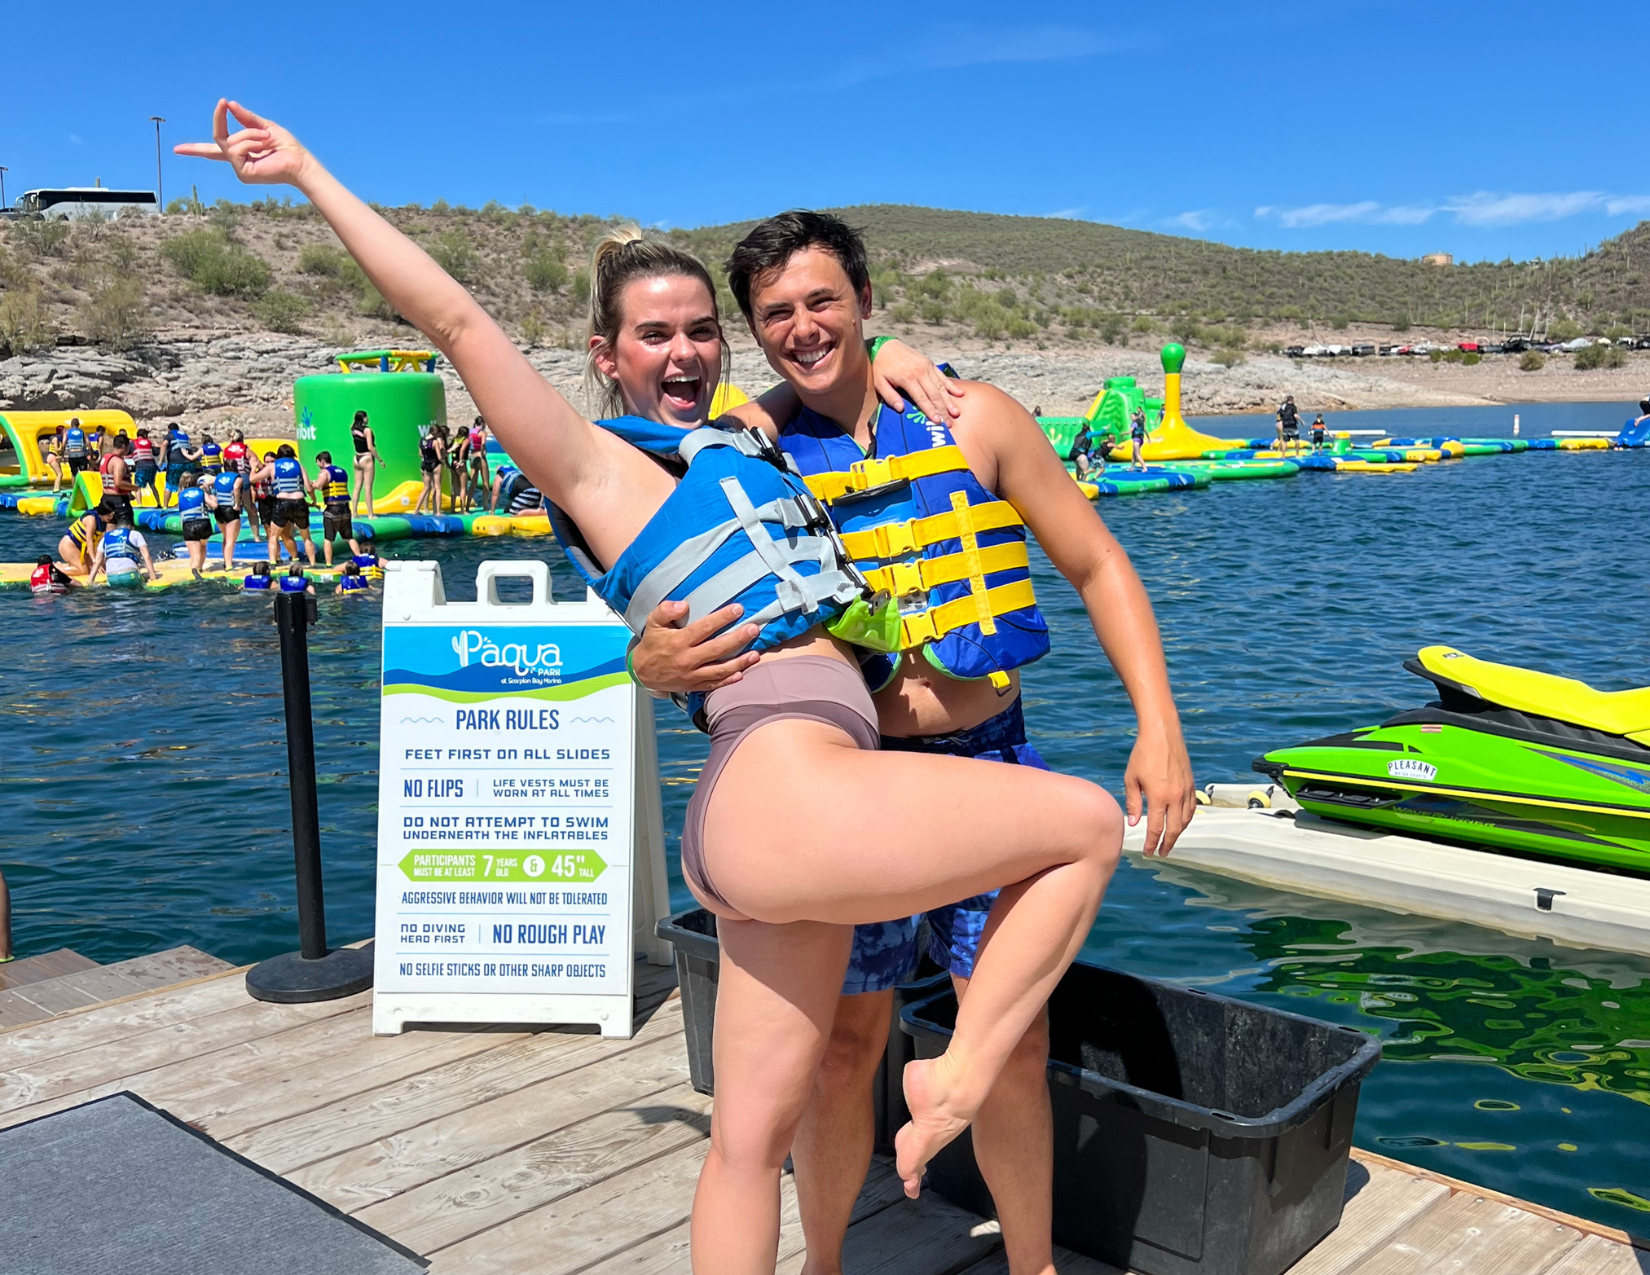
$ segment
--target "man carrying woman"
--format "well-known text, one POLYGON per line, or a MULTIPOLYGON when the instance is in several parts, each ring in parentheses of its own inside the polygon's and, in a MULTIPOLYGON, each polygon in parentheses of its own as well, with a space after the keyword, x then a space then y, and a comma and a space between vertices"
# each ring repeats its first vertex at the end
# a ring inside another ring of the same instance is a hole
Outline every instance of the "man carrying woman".
MULTIPOLYGON (((1125 554, 1047 446, 1035 420, 1003 392, 979 383, 953 381, 944 418, 874 406, 860 325, 870 312, 869 271, 858 232, 828 214, 791 212, 758 224, 735 249, 728 281, 772 367, 794 388, 803 410, 777 425, 777 441, 824 500, 873 585, 903 572, 926 575, 901 602, 906 626, 941 624, 952 594, 967 595, 968 581, 941 582, 962 546, 937 539, 930 554, 879 555, 871 546, 932 521, 958 491, 970 499, 991 594, 1029 580, 1019 519, 990 530, 996 500, 1020 511, 1052 562, 1081 595, 1091 623, 1136 708, 1140 729, 1125 778, 1131 822, 1147 813, 1147 845, 1167 853, 1195 809, 1192 779, 1151 606, 1125 554)), ((929 922, 929 955, 952 974, 961 998, 966 993, 994 898, 989 893, 896 921, 857 926, 848 971, 812 1096, 791 1148, 811 1275, 840 1271, 840 1248, 873 1149, 871 1083, 887 1042, 894 987, 917 971, 919 922, 929 922)), ((883 749, 965 756, 1047 769, 1025 734, 1017 671, 1047 650, 1046 629, 1033 601, 997 615, 992 634, 975 621, 911 644, 899 657, 861 654, 860 664, 873 690, 883 749)), ((995 1199, 1013 1274, 1051 1271, 1052 1129, 1046 1082, 1047 1024, 1040 1015, 1019 1044, 973 1124, 974 1152, 995 1199)), ((750 631, 726 613, 685 629, 672 627, 682 608, 669 603, 653 615, 632 655, 637 679, 656 692, 706 692, 758 662, 752 653, 725 660, 750 631)), ((753 405, 734 410, 748 424, 764 415, 753 405)))
MULTIPOLYGON (((778 1247, 780 1173, 824 1052, 848 961, 854 925, 920 912, 999 888, 947 1053, 909 1065, 903 1078, 911 1120, 897 1135, 898 1173, 914 1196, 930 1156, 969 1125, 1085 938, 1119 855, 1123 821, 1114 801, 1091 783, 1025 766, 879 749, 875 709, 843 634, 886 643, 889 606, 856 574, 809 490, 753 431, 704 428, 725 354, 712 281, 700 263, 667 245, 614 245, 591 276, 595 364, 617 383, 627 417, 593 424, 570 408, 459 283, 339 183, 285 131, 237 105, 218 103, 213 143, 179 146, 179 153, 228 160, 244 182, 290 182, 307 196, 388 301, 448 357, 501 441, 563 514, 593 587, 638 630, 660 600, 687 601, 689 621, 737 601, 760 629, 750 645, 766 658, 704 704, 713 740, 683 835, 683 871, 699 899, 718 913, 722 953, 715 1063, 719 1080, 710 1145, 693 1210, 693 1267, 720 1275, 771 1272, 778 1247), (863 837, 863 812, 876 811, 878 836, 863 837)), ((857 328, 858 298, 833 296, 822 277, 759 300, 754 315, 766 343, 812 392, 839 374, 840 339, 857 328)), ((806 405, 831 420, 858 422, 866 407, 849 378, 806 405)))

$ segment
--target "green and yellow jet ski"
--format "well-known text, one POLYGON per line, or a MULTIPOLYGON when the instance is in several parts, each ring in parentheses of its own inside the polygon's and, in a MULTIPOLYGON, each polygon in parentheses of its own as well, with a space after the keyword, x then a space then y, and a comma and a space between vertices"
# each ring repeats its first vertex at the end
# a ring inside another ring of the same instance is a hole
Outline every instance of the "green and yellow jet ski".
POLYGON ((1266 753, 1253 768, 1282 784, 1303 809, 1324 817, 1397 832, 1650 874, 1650 688, 1603 693, 1579 681, 1476 659, 1453 648, 1433 645, 1403 667, 1436 684, 1439 699, 1372 727, 1266 753))

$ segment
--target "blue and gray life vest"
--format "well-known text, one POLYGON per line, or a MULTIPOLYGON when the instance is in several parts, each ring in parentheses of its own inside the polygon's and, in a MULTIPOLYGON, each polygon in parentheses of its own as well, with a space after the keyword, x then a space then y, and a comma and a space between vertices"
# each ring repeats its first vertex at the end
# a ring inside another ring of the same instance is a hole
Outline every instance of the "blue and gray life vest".
POLYGON ((239 474, 232 470, 219 472, 213 479, 213 492, 220 502, 232 503, 235 495, 235 485, 239 479, 239 474))
MULTIPOLYGON (((901 613, 900 650, 920 650, 935 668, 958 679, 989 678, 1000 690, 1008 685, 1008 671, 1040 659, 1050 648, 1047 625, 1037 608, 1029 570, 1024 522, 1013 506, 985 489, 970 470, 948 427, 911 407, 901 414, 883 405, 874 424, 872 456, 836 423, 805 409, 780 432, 779 444, 815 494, 827 505, 846 549, 873 589, 894 595, 901 613)), ((873 692, 887 685, 895 674, 899 657, 861 650, 860 662, 873 692)))
POLYGON ((665 600, 686 601, 689 623, 733 602, 744 606, 744 621, 760 625, 760 633, 745 649, 768 650, 838 618, 866 593, 865 581, 853 570, 832 530, 829 515, 765 437, 755 431, 708 426, 688 431, 635 416, 597 422, 599 426, 662 461, 681 477, 676 488, 610 570, 602 572, 575 525, 558 509, 551 509, 551 523, 570 561, 589 585, 639 635, 652 611, 665 600))
POLYGON ((121 559, 135 560, 136 555, 131 544, 132 529, 124 526, 109 528, 104 534, 102 545, 106 561, 121 559))
POLYGON ((280 457, 273 462, 273 487, 276 498, 286 500, 302 500, 304 496, 304 475, 299 460, 288 457, 280 457))
POLYGON ((69 426, 66 430, 64 440, 64 452, 65 456, 78 459, 86 456, 88 451, 86 434, 81 426, 69 426))
POLYGON ((204 490, 192 484, 181 489, 178 494, 177 512, 184 521, 206 517, 205 496, 204 490))

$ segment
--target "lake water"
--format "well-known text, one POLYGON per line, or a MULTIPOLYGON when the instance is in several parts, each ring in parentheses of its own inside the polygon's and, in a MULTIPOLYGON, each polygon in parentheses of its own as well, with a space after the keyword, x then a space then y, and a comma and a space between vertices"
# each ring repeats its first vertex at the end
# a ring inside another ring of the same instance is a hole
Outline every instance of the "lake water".
MULTIPOLYGON (((1248 762, 1266 749, 1369 723, 1430 697, 1400 662, 1433 641, 1617 688, 1650 684, 1643 648, 1650 570, 1643 550, 1650 499, 1650 453, 1526 453, 1429 466, 1407 475, 1311 475, 1102 502, 1101 512, 1129 551, 1156 603, 1198 782, 1254 780, 1248 762)), ((1382 1037, 1387 1054, 1362 1092, 1357 1144, 1615 1226, 1650 1230, 1650 960, 1565 949, 1487 931, 1257 889, 1173 866, 1121 869, 1085 951, 1086 958, 1357 1026, 1382 1037)), ((13 890, 16 942, 22 955, 65 945, 105 962, 186 943, 239 963, 297 946, 278 652, 267 603, 211 587, 149 594, 97 590, 52 600, 0 592, 0 787, 5 815, 0 864, 13 890)), ((375 599, 322 597, 311 652, 330 934, 336 942, 366 936, 372 928, 379 611, 375 599)), ((1055 652, 1024 677, 1030 733, 1052 765, 1120 791, 1134 720, 1072 590, 1034 553, 1040 598, 1055 632, 1055 652)), ((1507 436, 1518 411, 1524 436, 1620 426, 1626 404, 1345 413, 1329 423, 1413 435, 1507 436)), ((440 560, 450 597, 473 597, 474 567, 486 557, 556 556, 548 541, 433 540, 387 546, 390 556, 440 560)), ((675 900, 689 903, 674 866, 674 842, 705 741, 667 708, 658 726, 675 900)), ((60 524, 0 514, 0 560, 29 560, 56 545, 60 524)), ((1269 417, 1198 422, 1227 437, 1267 432, 1269 417)), ((556 588, 574 597, 572 574, 555 561, 556 588)))

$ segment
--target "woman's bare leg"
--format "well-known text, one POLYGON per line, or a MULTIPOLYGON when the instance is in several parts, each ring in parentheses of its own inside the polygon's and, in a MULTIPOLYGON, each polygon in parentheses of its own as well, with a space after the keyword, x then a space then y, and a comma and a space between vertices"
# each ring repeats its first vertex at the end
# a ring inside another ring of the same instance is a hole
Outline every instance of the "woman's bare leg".
POLYGON ((700 1275, 771 1275, 776 1263, 780 1218, 779 1175, 812 1088, 813 1078, 828 1039, 851 945, 850 927, 806 921, 782 925, 719 919, 720 965, 713 1050, 717 1091, 712 1118, 711 1144, 697 1188, 691 1222, 692 1267, 700 1275))
POLYGON ((947 1054, 908 1070, 907 1093, 914 1119, 899 1136, 899 1171, 913 1195, 928 1158, 964 1128, 1084 941, 1121 851, 1122 818, 1116 804, 1103 790, 1078 778, 954 757, 857 751, 841 731, 815 722, 792 720, 764 726, 729 758, 707 812, 704 839, 708 874, 735 909, 776 924, 805 919, 851 924, 922 911, 1011 882, 992 911, 967 999, 947 1054))

